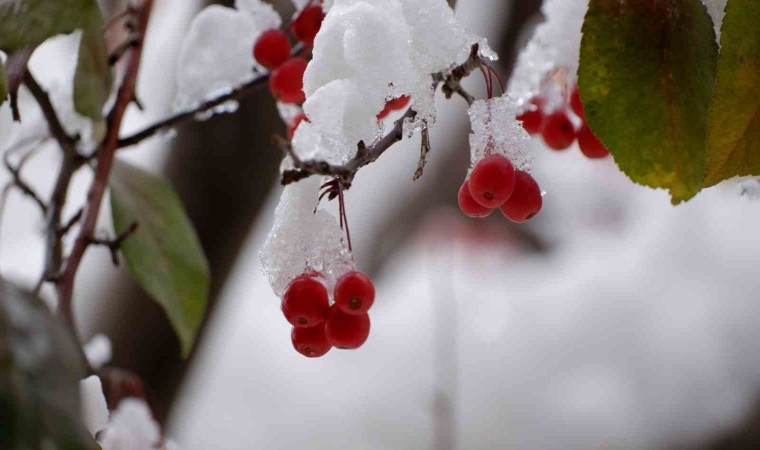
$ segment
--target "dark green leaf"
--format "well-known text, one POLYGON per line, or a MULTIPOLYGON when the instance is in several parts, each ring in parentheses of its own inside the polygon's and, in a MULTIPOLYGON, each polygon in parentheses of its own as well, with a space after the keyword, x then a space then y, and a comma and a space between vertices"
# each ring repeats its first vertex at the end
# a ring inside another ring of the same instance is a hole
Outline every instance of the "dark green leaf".
POLYGON ((716 86, 708 123, 707 172, 705 183, 708 186, 738 175, 760 175, 760 0, 729 0, 726 9, 726 13, 721 30, 721 47, 718 61, 716 86))
POLYGON ((85 376, 83 356, 75 339, 64 325, 52 315, 44 304, 36 297, 18 290, 5 281, 0 280, 0 448, 18 450, 36 450, 43 448, 62 450, 92 450, 96 445, 81 423, 81 412, 79 395, 79 380, 85 376))
POLYGON ((669 189, 674 204, 689 199, 701 189, 706 165, 705 145, 708 113, 714 83, 717 52, 713 24, 701 0, 665 0, 654 2, 615 0, 591 0, 583 28, 579 76, 580 89, 587 121, 594 132, 610 150, 620 168, 635 182, 649 186, 669 189))
POLYGON ((96 0, 0 0, 0 50, 8 52, 20 49, 27 46, 34 46, 41 43, 49 37, 59 34, 71 32, 79 28, 96 28, 102 26, 102 16, 98 6, 96 0))
POLYGON ((102 110, 110 94, 112 85, 112 75, 108 60, 108 52, 102 32, 99 28, 90 28, 83 31, 80 43, 77 67, 74 79, 74 105, 77 112, 94 120, 102 120, 102 110))
POLYGON ((166 180, 121 161, 116 161, 111 178, 111 203, 114 226, 117 233, 121 233, 128 229, 133 222, 137 222, 139 226, 136 232, 124 241, 122 248, 130 272, 146 291, 163 307, 181 342, 183 355, 187 355, 192 347, 205 310, 209 284, 209 270, 207 261, 195 232, 181 204, 179 197, 166 180))

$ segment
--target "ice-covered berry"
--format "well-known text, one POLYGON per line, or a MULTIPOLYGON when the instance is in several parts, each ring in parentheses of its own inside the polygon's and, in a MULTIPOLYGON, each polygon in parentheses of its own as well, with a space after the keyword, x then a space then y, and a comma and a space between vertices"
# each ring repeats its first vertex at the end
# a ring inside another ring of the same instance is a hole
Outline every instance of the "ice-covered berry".
POLYGON ((308 122, 308 118, 305 113, 301 113, 296 116, 288 126, 287 134, 288 136, 288 140, 292 140, 294 134, 296 130, 302 121, 306 120, 308 122))
POLYGON ((578 133, 577 137, 579 146, 583 154, 587 157, 593 159, 598 159, 603 158, 609 155, 609 151, 599 139, 593 134, 588 126, 584 125, 578 133))
POLYGON ((308 63, 304 59, 298 58, 291 58, 271 73, 269 83, 270 90, 275 98, 284 103, 302 103, 305 99, 305 95, 303 91, 303 76, 308 63))
POLYGON ((283 31, 276 29, 272 29, 262 33, 254 44, 253 53, 254 59, 260 64, 270 70, 274 70, 290 58, 291 46, 287 36, 283 31))
POLYGON ((576 132, 572 122, 564 111, 555 111, 544 119, 542 127, 542 133, 544 141, 549 148, 556 150, 563 150, 568 148, 574 141, 576 137, 576 132))
POLYGON ((401 96, 393 99, 386 102, 384 108, 377 116, 378 119, 382 119, 388 116, 392 111, 404 109, 409 103, 410 97, 406 95, 401 96))
POLYGON ((295 37, 300 41, 307 45, 312 46, 315 38, 319 31, 322 23, 325 17, 324 11, 320 5, 310 5, 303 9, 290 26, 295 37))
POLYGON ((292 344, 296 351, 307 357, 312 358, 320 357, 327 353, 333 347, 327 339, 324 326, 317 326, 308 328, 293 327, 291 335, 292 344))
POLYGON ((302 275, 293 280, 286 290, 282 300, 282 311, 288 321, 295 327, 312 327, 321 323, 325 320, 329 307, 328 293, 325 287, 315 279, 302 275))
POLYGON ((334 300, 336 305, 344 312, 351 315, 360 315, 366 313, 371 307, 374 301, 375 293, 375 289, 370 277, 363 273, 358 271, 351 271, 341 277, 336 284, 334 292, 334 300))
POLYGON ((470 191, 469 185, 469 181, 465 180, 460 188, 458 195, 458 203, 461 210, 467 216, 474 218, 481 218, 489 216, 493 212, 493 208, 483 206, 474 199, 470 191))
POLYGON ((470 192, 477 203, 485 207, 493 208, 498 207, 508 200, 514 189, 515 181, 515 171, 513 165, 504 157, 500 155, 490 155, 479 161, 475 166, 471 174, 468 182, 470 192))
POLYGON ((522 223, 532 218, 541 210, 542 204, 542 198, 541 191, 538 184, 530 174, 522 171, 517 171, 514 191, 510 199, 500 208, 504 216, 513 222, 522 223))
POLYGON ((517 120, 521 121, 524 129, 530 134, 535 134, 540 132, 544 117, 542 109, 543 101, 539 98, 534 98, 531 102, 530 108, 517 117, 517 120))
POLYGON ((354 349, 360 347, 367 340, 370 330, 370 319, 368 314, 354 315, 347 314, 340 309, 337 305, 333 305, 329 311, 327 320, 325 323, 325 331, 328 342, 336 348, 347 349, 354 349))

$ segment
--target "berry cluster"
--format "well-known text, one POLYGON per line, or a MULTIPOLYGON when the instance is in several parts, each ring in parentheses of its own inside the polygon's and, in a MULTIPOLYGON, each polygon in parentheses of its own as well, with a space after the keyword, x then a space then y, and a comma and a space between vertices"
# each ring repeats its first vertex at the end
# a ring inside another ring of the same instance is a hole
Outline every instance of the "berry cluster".
POLYGON ((504 216, 514 222, 521 223, 533 218, 542 208, 542 195, 539 186, 532 176, 526 172, 514 169, 512 163, 502 155, 491 155, 485 157, 476 164, 469 177, 464 182, 459 190, 458 201, 461 210, 469 217, 488 217, 495 208, 499 208, 504 216))
POLYGON ((333 346, 340 349, 355 349, 363 345, 369 336, 370 322, 368 311, 374 302, 375 292, 374 286, 369 276, 357 271, 351 271, 340 277, 334 289, 334 303, 330 305, 328 292, 324 285, 311 274, 304 274, 294 279, 285 291, 282 301, 282 310, 285 317, 293 326, 291 337, 294 348, 303 355, 311 358, 324 356, 333 346))
POLYGON ((388 100, 385 105, 383 110, 377 115, 377 119, 381 120, 388 116, 391 112, 404 109, 409 103, 410 99, 409 95, 402 95, 402 96, 388 100))
POLYGON ((566 149, 577 139, 580 149, 586 157, 594 159, 603 158, 609 155, 609 151, 590 130, 585 120, 583 106, 577 86, 572 92, 569 102, 569 108, 567 104, 552 111, 546 111, 546 102, 544 98, 539 96, 533 98, 530 103, 530 108, 518 117, 526 131, 531 134, 541 134, 547 146, 552 149, 558 151, 566 149), (568 114, 568 109, 580 120, 581 124, 577 130, 568 114))
MULTIPOLYGON (((292 47, 290 39, 287 33, 278 29, 271 29, 261 34, 254 44, 253 51, 253 56, 258 63, 271 71, 269 82, 269 89, 275 99, 283 103, 300 104, 305 101, 305 95, 303 91, 303 77, 309 61, 298 56, 292 56, 292 47)), ((325 15, 320 3, 316 1, 309 4, 295 17, 290 26, 291 33, 296 40, 301 42, 307 47, 312 46, 325 15)), ((288 133, 290 138, 300 122, 305 119, 306 115, 300 114, 288 125, 288 133)))

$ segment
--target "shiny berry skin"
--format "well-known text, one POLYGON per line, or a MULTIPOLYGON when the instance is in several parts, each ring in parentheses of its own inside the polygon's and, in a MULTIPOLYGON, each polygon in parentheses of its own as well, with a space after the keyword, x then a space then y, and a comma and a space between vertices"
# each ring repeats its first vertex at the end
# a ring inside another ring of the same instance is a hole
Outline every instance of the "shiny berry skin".
POLYGON ((313 45, 315 37, 319 31, 325 16, 324 12, 321 6, 317 5, 312 5, 304 8, 291 25, 291 29, 295 37, 300 41, 309 46, 313 45))
POLYGON ((578 87, 576 87, 573 91, 571 95, 570 102, 571 107, 574 113, 580 118, 585 120, 583 104, 582 103, 578 87))
POLYGON ((343 312, 337 305, 333 305, 330 309, 327 320, 324 326, 328 342, 336 348, 345 349, 354 349, 360 347, 368 338, 370 330, 370 320, 369 315, 365 313, 360 315, 350 315, 343 312))
POLYGON ((556 111, 545 118, 542 128, 542 133, 544 141, 549 148, 556 150, 564 150, 571 146, 576 137, 576 132, 572 123, 564 111, 556 111))
POLYGON ((292 344, 296 351, 305 356, 311 358, 316 358, 324 355, 333 347, 327 339, 324 326, 317 326, 308 328, 293 327, 291 335, 292 344))
POLYGON ((515 181, 515 171, 510 161, 500 155, 490 155, 478 162, 472 171, 468 181, 470 193, 477 203, 485 207, 491 208, 495 208, 500 206, 509 199, 514 189, 515 181))
POLYGON ((308 63, 304 59, 298 58, 291 58, 271 73, 269 81, 269 87, 272 94, 277 100, 286 103, 301 103, 305 101, 305 95, 303 91, 303 76, 308 63))
POLYGON ((254 59, 260 64, 270 70, 274 70, 290 58, 291 46, 287 36, 283 31, 276 29, 271 29, 261 34, 254 45, 253 52, 254 59))
POLYGON ((609 155, 609 151, 604 145, 591 131, 588 126, 584 124, 584 125, 578 133, 577 137, 579 146, 583 154, 590 159, 598 159, 603 158, 609 155))
POLYGON ((404 109, 409 103, 410 99, 409 95, 404 95, 387 101, 384 108, 377 116, 378 119, 382 119, 388 116, 392 111, 404 109))
POLYGON ((296 130, 302 121, 309 121, 305 113, 301 113, 296 116, 288 127, 287 134, 288 136, 288 140, 292 140, 294 134, 296 130))
POLYGON ((515 187, 512 197, 500 208, 504 216, 513 222, 522 223, 532 218, 541 210, 542 204, 542 198, 541 191, 537 183, 530 174, 522 171, 517 171, 515 187))
POLYGON ((544 115, 542 109, 543 100, 539 98, 531 100, 531 109, 527 110, 517 117, 517 120, 522 121, 523 128, 530 134, 536 134, 540 132, 544 118, 544 115))
POLYGON ((480 205, 473 197, 470 191, 469 185, 469 181, 465 180, 460 188, 458 195, 458 203, 462 212, 469 217, 476 218, 483 218, 489 216, 493 211, 493 209, 480 205))
POLYGON ((318 325, 324 321, 327 315, 329 308, 328 292, 324 286, 319 282, 306 276, 300 276, 293 280, 286 290, 282 300, 282 311, 289 323, 296 327, 312 327, 318 325))
POLYGON ((351 315, 361 315, 367 312, 371 307, 374 301, 375 293, 375 289, 370 277, 363 273, 358 271, 351 271, 342 276, 335 285, 334 296, 335 304, 345 313, 351 315))

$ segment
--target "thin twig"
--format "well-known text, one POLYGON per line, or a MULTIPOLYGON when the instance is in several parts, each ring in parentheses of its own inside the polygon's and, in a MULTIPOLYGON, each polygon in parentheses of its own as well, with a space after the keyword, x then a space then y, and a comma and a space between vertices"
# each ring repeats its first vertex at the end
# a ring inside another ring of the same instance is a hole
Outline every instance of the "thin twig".
POLYGON ((413 177, 413 181, 417 180, 423 175, 425 166, 427 161, 427 157, 429 153, 431 148, 429 132, 429 129, 426 124, 421 131, 421 139, 420 158, 418 162, 418 165, 413 177))
POLYGON ((121 248, 123 242, 138 230, 138 223, 133 221, 126 230, 113 239, 90 238, 88 242, 92 245, 106 246, 109 250, 111 255, 112 261, 115 266, 119 266, 119 260, 118 253, 121 248))
POLYGON ((152 7, 154 0, 143 0, 136 14, 137 30, 142 38, 132 50, 114 106, 107 118, 107 133, 97 152, 97 165, 95 169, 94 177, 87 196, 88 200, 83 217, 81 226, 70 255, 67 259, 57 283, 59 312, 73 327, 72 300, 75 278, 83 257, 91 241, 114 160, 114 156, 119 144, 118 138, 124 116, 134 97, 140 66, 143 46, 152 7))
POLYGON ((76 145, 77 139, 68 135, 62 125, 52 104, 48 95, 38 83, 30 71, 27 70, 24 74, 23 81, 39 105, 47 122, 50 133, 60 146, 65 153, 76 154, 76 145))
POLYGON ((5 166, 10 173, 12 178, 11 185, 16 187, 24 194, 32 199, 42 211, 43 215, 47 214, 48 207, 45 203, 32 187, 21 178, 21 170, 24 164, 33 153, 34 149, 22 157, 20 162, 15 167, 10 161, 10 152, 6 152, 3 159, 5 166))

